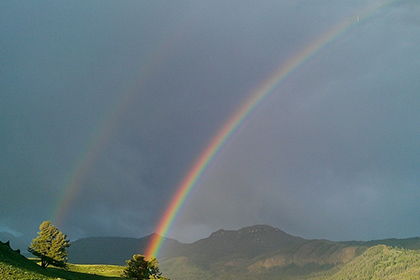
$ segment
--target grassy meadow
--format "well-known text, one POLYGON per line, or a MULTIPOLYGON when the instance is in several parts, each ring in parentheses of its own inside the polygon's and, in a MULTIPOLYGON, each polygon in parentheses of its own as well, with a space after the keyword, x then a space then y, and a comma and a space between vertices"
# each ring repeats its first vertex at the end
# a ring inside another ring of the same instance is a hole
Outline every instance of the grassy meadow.
POLYGON ((35 267, 18 267, 11 265, 6 265, 0 262, 0 279, 4 279, 41 280, 47 280, 51 279, 56 280, 62 279, 71 280, 116 280, 127 279, 120 276, 123 267, 111 265, 86 265, 70 264, 67 270, 53 267, 43 268, 39 269, 35 267))
POLYGON ((44 269, 37 264, 38 260, 36 259, 28 259, 23 256, 17 251, 12 250, 8 244, 0 242, 0 279, 5 280, 14 280, 18 279, 23 280, 60 280, 109 280, 126 279, 121 276, 123 266, 107 265, 87 265, 69 264, 68 269, 64 270, 59 268, 51 267, 44 269))

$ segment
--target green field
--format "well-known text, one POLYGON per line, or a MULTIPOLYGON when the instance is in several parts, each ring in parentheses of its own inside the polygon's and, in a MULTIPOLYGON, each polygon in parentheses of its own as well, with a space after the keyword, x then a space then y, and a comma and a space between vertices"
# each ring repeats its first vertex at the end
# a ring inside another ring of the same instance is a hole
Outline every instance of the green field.
POLYGON ((16 279, 31 280, 52 279, 56 280, 60 279, 73 280, 107 280, 126 279, 120 276, 123 267, 111 265, 86 265, 70 264, 67 270, 51 267, 44 269, 43 268, 39 269, 37 267, 23 266, 23 265, 19 267, 11 265, 6 265, 0 261, 0 279, 16 279))
POLYGON ((0 242, 0 279, 5 280, 14 280, 18 279, 25 280, 57 280, 61 279, 72 280, 107 280, 126 279, 120 276, 123 268, 124 267, 112 265, 87 265, 69 264, 68 269, 67 270, 51 267, 45 269, 39 266, 36 259, 28 259, 24 257, 17 251, 11 249, 8 244, 0 242))

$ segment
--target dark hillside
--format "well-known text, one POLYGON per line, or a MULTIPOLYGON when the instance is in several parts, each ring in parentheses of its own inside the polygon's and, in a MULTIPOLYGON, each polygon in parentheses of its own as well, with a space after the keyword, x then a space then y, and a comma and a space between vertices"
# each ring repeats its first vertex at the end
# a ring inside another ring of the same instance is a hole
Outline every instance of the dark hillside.
POLYGON ((35 264, 31 262, 26 258, 20 254, 20 250, 14 250, 10 247, 10 243, 8 242, 4 243, 0 241, 0 262, 3 264, 11 265, 26 268, 30 267, 31 268, 36 267, 40 267, 35 264))
POLYGON ((252 258, 264 252, 278 250, 297 244, 303 243, 306 239, 292 236, 276 228, 265 225, 255 225, 257 226, 246 227, 239 230, 224 230, 222 229, 211 234, 208 238, 202 239, 192 244, 191 245, 191 249, 197 253, 204 253, 213 259, 225 255, 231 254, 233 253, 242 255, 249 258, 252 258))
MULTIPOLYGON (((275 251, 305 242, 305 239, 292 236, 276 228, 265 225, 255 225, 257 226, 246 227, 239 230, 220 230, 213 233, 208 237, 186 246, 182 253, 193 261, 198 264, 203 265, 225 259, 251 259, 264 253, 275 251)), ((168 253, 169 257, 172 254, 168 253)))
MULTIPOLYGON (((125 261, 131 258, 135 254, 145 254, 146 247, 152 239, 159 236, 155 234, 154 234, 141 238, 108 237, 97 237, 85 238, 74 241, 68 249, 68 258, 70 263, 87 264, 102 264, 125 265, 125 261)), ((163 242, 163 248, 167 248, 171 251, 175 251, 179 247, 181 243, 173 239, 165 238, 163 242)))
POLYGON ((20 254, 19 250, 14 250, 10 248, 10 244, 8 242, 4 243, 0 241, 0 279, 39 279, 39 275, 44 275, 41 279, 52 279, 47 276, 46 270, 29 260, 20 254))
POLYGON ((22 254, 24 255, 26 254, 30 255, 29 254, 27 251, 27 247, 29 246, 30 242, 31 241, 26 241, 21 238, 17 237, 12 234, 5 232, 0 232, 0 240, 5 241, 10 241, 11 247, 14 249, 20 249, 22 254))

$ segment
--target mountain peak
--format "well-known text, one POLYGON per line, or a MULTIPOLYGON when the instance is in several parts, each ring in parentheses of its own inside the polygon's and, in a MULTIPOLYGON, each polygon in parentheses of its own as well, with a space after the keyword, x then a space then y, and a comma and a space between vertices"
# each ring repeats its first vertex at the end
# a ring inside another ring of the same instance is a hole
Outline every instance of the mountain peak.
POLYGON ((272 227, 268 225, 255 225, 253 226, 245 227, 237 231, 241 234, 242 233, 257 233, 270 232, 274 232, 286 234, 285 232, 280 230, 280 229, 272 227))
POLYGON ((252 234, 256 235, 262 233, 272 232, 276 232, 286 234, 286 233, 277 228, 272 227, 267 225, 255 225, 253 226, 245 227, 238 230, 229 230, 219 229, 218 231, 214 232, 209 236, 211 237, 215 237, 222 236, 228 234, 242 235, 245 234, 252 234))
POLYGON ((232 238, 237 239, 237 240, 241 239, 247 242, 258 241, 263 244, 266 241, 272 243, 273 241, 276 243, 281 242, 282 240, 289 244, 290 242, 295 243, 294 241, 301 241, 305 240, 299 237, 292 236, 277 228, 272 227, 267 225, 255 225, 253 226, 245 227, 238 230, 227 230, 221 229, 211 234, 208 239, 215 240, 217 239, 219 241, 225 239, 225 241, 233 241, 232 238))
POLYGON ((262 252, 282 249, 292 245, 304 242, 305 240, 299 237, 292 236, 276 228, 266 225, 255 225, 236 230, 227 230, 221 229, 211 234, 208 238, 202 239, 192 244, 192 247, 209 257, 216 258, 232 254, 238 254, 250 259, 262 252))
MULTIPOLYGON (((148 239, 152 239, 161 238, 163 237, 157 233, 153 232, 155 233, 153 233, 149 235, 144 237, 144 238, 148 239)), ((165 238, 164 236, 163 238, 165 238)))

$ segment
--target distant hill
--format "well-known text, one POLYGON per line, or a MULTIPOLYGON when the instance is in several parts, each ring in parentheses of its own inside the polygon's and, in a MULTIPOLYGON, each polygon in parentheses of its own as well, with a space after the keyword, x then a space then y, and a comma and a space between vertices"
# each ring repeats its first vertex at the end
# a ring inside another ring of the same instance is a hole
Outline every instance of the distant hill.
MULTIPOLYGON (((108 237, 93 237, 80 239, 72 242, 68 250, 68 259, 70 263, 87 264, 102 264, 125 265, 125 261, 130 259, 135 254, 144 254, 147 245, 152 239, 160 237, 156 234, 154 234, 141 238, 108 237)), ((182 244, 177 241, 169 238, 164 238, 163 247, 173 251, 174 251, 182 244)))
POLYGON ((398 239, 394 238, 378 240, 364 241, 349 241, 343 242, 341 243, 346 244, 352 246, 362 246, 369 247, 377 245, 384 245, 402 248, 414 250, 420 250, 420 237, 412 237, 414 238, 398 239))
MULTIPOLYGON (((165 239, 159 256, 160 266, 163 274, 173 280, 216 280, 236 278, 241 279, 298 279, 299 277, 307 279, 321 275, 326 279, 341 269, 350 269, 349 265, 369 250, 373 246, 380 244, 410 249, 420 249, 420 238, 398 239, 390 239, 364 242, 366 241, 333 242, 326 240, 308 240, 290 235, 278 229, 265 225, 257 225, 236 230, 219 230, 213 233, 208 237, 189 244, 184 244, 169 238, 165 239)), ((154 234, 140 239, 111 237, 95 238, 87 238, 75 241, 69 249, 69 261, 75 263, 95 263, 124 265, 125 260, 137 253, 144 254, 145 249, 151 238, 159 237, 154 234)), ((409 251, 400 250, 404 254, 409 251)), ((351 279, 349 278, 336 278, 340 279, 351 279)))
POLYGON ((27 250, 27 249, 30 245, 30 240, 28 241, 25 239, 21 237, 18 237, 10 233, 6 232, 0 232, 0 240, 2 240, 4 242, 9 241, 13 249, 19 249, 23 252, 21 253, 24 254, 28 253, 27 250))
MULTIPOLYGON (((253 258, 263 253, 284 248, 292 245, 301 243, 305 241, 303 238, 291 236, 280 230, 267 226, 254 226, 236 230, 220 230, 211 234, 208 238, 202 239, 191 244, 184 244, 169 238, 164 238, 159 259, 167 259, 182 256, 186 256, 203 265, 209 262, 225 258, 231 259, 230 256, 242 257, 248 259, 253 258)), ((68 258, 70 263, 95 264, 111 264, 124 265, 126 260, 130 259, 132 255, 140 253, 144 254, 147 245, 152 238, 157 238, 158 234, 154 234, 141 238, 107 237, 93 237, 80 239, 72 242, 68 250, 69 252, 68 258)))
POLYGON ((172 279, 184 280, 195 279, 227 279, 233 277, 244 279, 259 279, 262 275, 264 279, 273 279, 274 275, 293 276, 327 270, 337 265, 341 265, 355 258, 359 252, 359 247, 323 240, 308 240, 290 235, 278 229, 265 225, 257 225, 233 231, 220 230, 211 234, 209 237, 185 246, 180 252, 166 252, 168 258, 162 258, 161 266, 163 273, 172 279), (183 265, 182 271, 176 268, 183 265), (187 278, 186 272, 192 276, 187 278))
POLYGON ((276 228, 263 225, 255 225, 257 226, 248 227, 237 230, 220 230, 213 233, 207 238, 199 240, 190 245, 188 249, 189 253, 205 255, 205 258, 215 260, 231 255, 241 256, 245 258, 253 258, 268 251, 279 250, 287 247, 305 242, 305 239, 292 236, 276 228))

